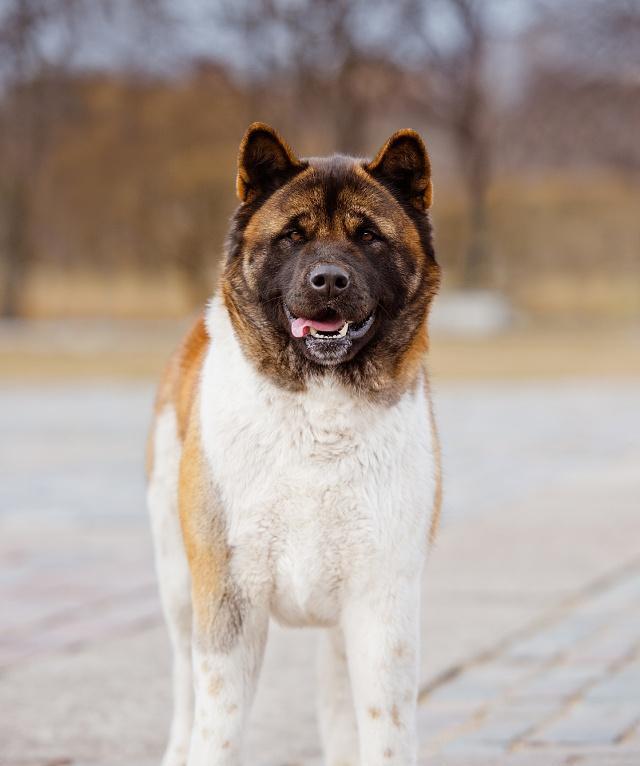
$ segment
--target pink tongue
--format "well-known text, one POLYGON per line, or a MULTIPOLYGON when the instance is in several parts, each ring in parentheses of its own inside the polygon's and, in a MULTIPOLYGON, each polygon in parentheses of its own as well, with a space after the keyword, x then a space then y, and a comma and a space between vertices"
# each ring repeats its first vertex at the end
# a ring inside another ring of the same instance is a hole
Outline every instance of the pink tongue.
POLYGON ((295 319, 291 323, 291 331, 293 336, 297 338, 302 338, 309 332, 309 328, 313 327, 317 330, 324 331, 335 331, 340 329, 344 323, 340 318, 333 321, 318 321, 300 317, 295 319))

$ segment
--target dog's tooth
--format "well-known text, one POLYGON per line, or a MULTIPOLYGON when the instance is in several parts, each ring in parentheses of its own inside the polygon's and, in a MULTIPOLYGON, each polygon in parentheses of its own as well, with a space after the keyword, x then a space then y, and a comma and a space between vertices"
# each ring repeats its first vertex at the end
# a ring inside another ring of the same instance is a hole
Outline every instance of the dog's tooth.
POLYGON ((339 332, 339 336, 342 337, 346 336, 348 330, 349 324, 349 322, 345 322, 339 332))
POLYGON ((317 331, 315 327, 311 326, 309 326, 309 332, 313 337, 317 336, 317 331))

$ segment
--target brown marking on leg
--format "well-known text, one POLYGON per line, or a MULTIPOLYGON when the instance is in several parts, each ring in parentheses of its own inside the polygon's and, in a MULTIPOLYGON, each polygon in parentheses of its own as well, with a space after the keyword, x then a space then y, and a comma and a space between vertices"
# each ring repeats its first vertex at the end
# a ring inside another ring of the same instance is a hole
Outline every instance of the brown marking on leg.
POLYGON ((391 715, 391 719, 394 726, 398 728, 402 727, 402 722, 399 715, 399 711, 397 706, 398 705, 394 704, 390 711, 391 715))
POLYGON ((224 749, 225 750, 230 748, 231 744, 229 740, 225 740, 222 744, 222 749, 224 749))
POLYGON ((224 684, 224 680, 221 675, 217 675, 211 678, 208 688, 208 692, 210 696, 217 696, 223 688, 224 684))
POLYGON ((371 707, 367 710, 371 718, 375 720, 380 718, 381 714, 381 712, 379 708, 375 707, 371 707))
POLYGON ((386 759, 390 759, 393 757, 394 753, 392 749, 390 748, 386 748, 383 753, 384 758, 386 759))
POLYGON ((244 600, 232 581, 229 572, 230 551, 226 543, 226 533, 223 510, 218 491, 211 478, 201 444, 199 429, 199 407, 196 399, 185 438, 180 468, 179 489, 179 508, 184 541, 192 579, 192 599, 194 614, 194 640, 221 652, 229 652, 237 642, 242 626, 244 610, 244 600))
POLYGON ((406 656, 407 652, 407 645, 402 642, 398 642, 393 649, 393 654, 396 658, 400 659, 406 656))
POLYGON ((226 709, 227 714, 233 714, 237 712, 239 707, 235 704, 230 704, 226 709))

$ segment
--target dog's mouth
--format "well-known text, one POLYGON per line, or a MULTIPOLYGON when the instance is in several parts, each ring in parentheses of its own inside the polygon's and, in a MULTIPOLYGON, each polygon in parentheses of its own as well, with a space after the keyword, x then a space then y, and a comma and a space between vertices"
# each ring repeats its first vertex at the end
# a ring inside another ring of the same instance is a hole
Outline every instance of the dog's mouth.
POLYGON ((335 311, 330 310, 315 318, 295 317, 285 304, 285 311, 290 324, 291 335, 295 338, 303 338, 310 336, 315 339, 322 340, 358 339, 363 337, 373 324, 375 314, 374 310, 361 321, 354 321, 346 320, 335 311))
POLYGON ((375 311, 370 312, 363 320, 348 320, 334 310, 329 309, 313 317, 295 316, 285 304, 284 307, 289 326, 290 333, 293 338, 300 340, 305 354, 316 362, 323 365, 335 365, 345 361, 353 356, 361 346, 375 321, 375 311))

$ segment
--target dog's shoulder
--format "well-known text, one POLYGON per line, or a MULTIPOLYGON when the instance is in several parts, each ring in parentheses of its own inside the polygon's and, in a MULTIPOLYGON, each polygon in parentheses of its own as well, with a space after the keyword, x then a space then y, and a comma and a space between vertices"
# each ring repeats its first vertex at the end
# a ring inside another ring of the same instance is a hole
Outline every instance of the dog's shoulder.
POLYGON ((149 476, 153 465, 153 435, 156 420, 160 413, 171 407, 175 415, 179 439, 182 443, 186 436, 197 391, 203 362, 211 341, 206 325, 204 311, 196 319, 183 337, 182 341, 170 358, 161 377, 157 391, 154 408, 154 423, 151 430, 147 454, 147 472, 149 476))

